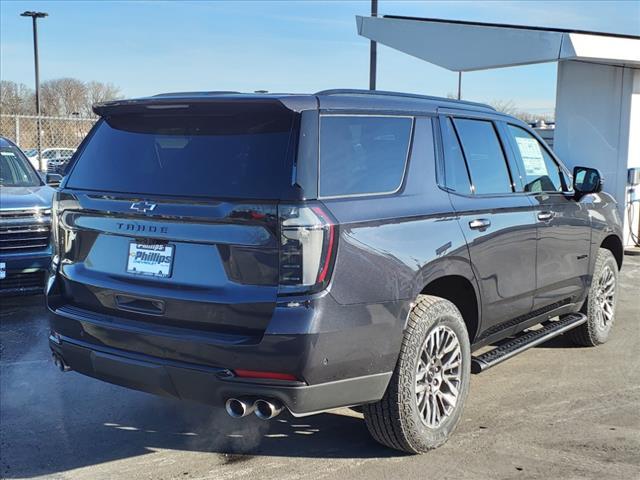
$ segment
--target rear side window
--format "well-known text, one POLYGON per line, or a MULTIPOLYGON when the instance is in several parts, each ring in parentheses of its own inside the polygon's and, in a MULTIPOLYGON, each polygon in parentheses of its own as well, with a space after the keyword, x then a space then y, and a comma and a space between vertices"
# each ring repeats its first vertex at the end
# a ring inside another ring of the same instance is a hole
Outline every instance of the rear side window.
POLYGON ((292 150, 294 130, 294 114, 290 111, 262 111, 248 104, 241 108, 235 107, 209 114, 137 114, 116 115, 102 120, 77 158, 70 174, 67 187, 111 192, 215 198, 219 197, 261 199, 279 199, 285 189, 292 189, 292 150))
POLYGON ((445 185, 450 189, 459 193, 466 194, 471 193, 471 189, 469 177, 463 154, 454 129, 451 120, 447 118, 442 124, 445 160, 445 185))
POLYGON ((546 192, 563 191, 560 170, 558 165, 535 137, 522 128, 513 125, 509 125, 509 132, 514 141, 516 157, 519 162, 521 172, 524 176, 524 192, 546 192))
POLYGON ((475 194, 509 193, 513 191, 506 161, 496 132, 492 122, 481 120, 455 119, 454 124, 461 142, 474 189, 475 194))
POLYGON ((393 193, 401 187, 407 160, 412 129, 413 119, 408 117, 360 116, 322 116, 320 124, 320 152, 319 191, 321 197, 384 193, 393 193))

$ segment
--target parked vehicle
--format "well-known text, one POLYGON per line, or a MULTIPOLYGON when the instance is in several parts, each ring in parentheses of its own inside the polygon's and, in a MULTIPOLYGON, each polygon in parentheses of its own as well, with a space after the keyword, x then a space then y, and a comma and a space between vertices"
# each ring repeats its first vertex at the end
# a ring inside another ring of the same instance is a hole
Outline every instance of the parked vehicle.
POLYGON ((0 136, 0 296, 36 293, 43 293, 45 276, 51 259, 50 228, 51 204, 54 190, 45 184, 39 175, 18 147, 7 139, 0 136))
MULTIPOLYGON (((60 173, 71 158, 76 150, 72 148, 46 148, 42 150, 42 157, 45 161, 45 171, 60 173)), ((25 153, 29 160, 36 170, 40 170, 40 162, 37 149, 30 149, 25 151, 25 153)))
MULTIPOLYGON (((26 149, 22 151, 28 159, 31 164, 36 171, 41 171, 41 170, 39 162, 38 151, 37 149, 26 149)), ((45 171, 46 171, 47 164, 44 165, 45 171)))
POLYGON ((523 122, 480 104, 396 93, 340 90, 307 95, 184 93, 105 103, 93 108, 101 118, 80 148, 55 198, 56 250, 46 299, 52 314, 50 344, 57 366, 135 389, 223 406, 233 418, 251 413, 269 420, 286 408, 296 417, 347 406, 361 406, 370 433, 381 444, 408 452, 423 452, 444 443, 460 420, 471 376, 565 331, 579 345, 597 345, 608 340, 615 316, 618 271, 622 263, 621 223, 612 197, 602 192, 599 172, 578 166, 573 177, 533 131, 523 122), (488 352, 471 355, 481 348, 505 340, 488 352))
POLYGON ((70 160, 75 152, 75 149, 69 148, 58 148, 56 149, 48 149, 43 152, 43 157, 47 162, 47 167, 49 172, 62 173, 66 165, 70 160))

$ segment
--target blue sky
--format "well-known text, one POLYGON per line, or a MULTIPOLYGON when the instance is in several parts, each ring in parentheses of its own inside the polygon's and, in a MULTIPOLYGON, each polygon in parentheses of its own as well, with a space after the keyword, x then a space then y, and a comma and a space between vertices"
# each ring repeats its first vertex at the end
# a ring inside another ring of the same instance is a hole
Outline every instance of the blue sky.
MULTIPOLYGON (((114 83, 127 96, 143 96, 166 91, 189 90, 256 90, 308 92, 337 87, 368 88, 368 41, 356 34, 355 15, 368 15, 370 1, 162 1, 2 1, 0 5, 0 78, 33 85, 31 21, 18 16, 21 11, 35 9, 48 12, 50 16, 39 23, 41 74, 43 80, 67 76, 114 83)), ((592 1, 434 2, 380 0, 380 13, 605 31, 640 35, 640 0, 620 1, 592 1)), ((535 112, 552 112, 555 98, 555 64, 545 64, 469 73, 464 75, 463 92, 464 98, 480 101, 514 101, 519 109, 535 112)), ((378 88, 444 96, 456 90, 457 75, 385 47, 379 46, 378 88)))

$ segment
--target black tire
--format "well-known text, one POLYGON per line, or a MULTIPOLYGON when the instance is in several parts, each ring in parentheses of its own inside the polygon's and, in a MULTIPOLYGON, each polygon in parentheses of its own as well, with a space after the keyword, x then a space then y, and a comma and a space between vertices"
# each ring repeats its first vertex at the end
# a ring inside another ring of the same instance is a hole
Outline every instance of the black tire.
POLYGON ((384 396, 380 401, 363 407, 364 416, 369 432, 376 441, 388 447, 410 453, 422 453, 437 447, 446 442, 460 420, 469 388, 470 366, 470 348, 468 334, 462 316, 456 306, 444 299, 437 297, 420 295, 410 314, 396 367, 384 396), (441 423, 435 427, 427 425, 420 412, 416 390, 416 379, 418 363, 423 355, 423 346, 428 336, 437 329, 442 330, 439 326, 444 326, 448 336, 453 331, 459 344, 459 353, 460 363, 457 401, 448 415, 443 415, 441 423))
POLYGON ((596 346, 604 343, 608 340, 615 318, 615 310, 617 301, 618 281, 618 265, 611 251, 606 249, 600 248, 597 255, 592 282, 586 299, 580 311, 587 316, 587 322, 567 332, 568 336, 573 343, 579 346, 596 346), (612 316, 610 320, 604 323, 602 317, 598 313, 599 306, 598 303, 601 299, 599 292, 604 274, 608 271, 613 275, 614 285, 614 293, 612 305, 612 316))

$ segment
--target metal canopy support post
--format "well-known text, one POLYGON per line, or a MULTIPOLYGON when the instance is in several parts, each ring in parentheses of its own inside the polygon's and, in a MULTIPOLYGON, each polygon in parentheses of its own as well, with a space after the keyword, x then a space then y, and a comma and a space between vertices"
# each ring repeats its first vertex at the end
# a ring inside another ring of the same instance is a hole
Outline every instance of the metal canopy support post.
MULTIPOLYGON (((370 61, 369 84, 369 90, 376 90, 377 63, 377 42, 372 40, 370 43, 370 61)), ((376 17, 378 13, 378 0, 371 0, 371 16, 376 17)))

